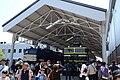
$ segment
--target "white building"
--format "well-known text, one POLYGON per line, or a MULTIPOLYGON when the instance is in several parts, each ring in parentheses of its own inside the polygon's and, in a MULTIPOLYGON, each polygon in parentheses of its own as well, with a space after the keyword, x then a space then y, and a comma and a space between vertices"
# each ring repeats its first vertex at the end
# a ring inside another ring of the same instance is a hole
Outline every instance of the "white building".
MULTIPOLYGON (((25 41, 27 42, 23 42, 17 43, 15 45, 14 52, 13 59, 18 59, 19 58, 23 59, 24 57, 24 53, 25 49, 29 48, 30 46, 34 47, 35 46, 31 45, 32 43, 30 40, 29 42, 25 41)), ((4 57, 7 59, 10 59, 11 47, 12 47, 10 43, 2 42, 0 42, 0 48, 3 52, 4 53, 4 57)), ((47 48, 47 45, 45 44, 41 44, 40 42, 39 47, 42 49, 47 48)), ((50 46, 50 50, 56 51, 56 48, 52 46, 50 46)), ((62 50, 58 49, 59 52, 62 52, 62 50)))
MULTIPOLYGON (((16 43, 15 45, 13 59, 14 59, 22 58, 23 60, 24 50, 32 45, 25 43, 16 43)), ((4 53, 4 57, 8 59, 10 58, 11 48, 11 44, 6 43, 2 42, 1 42, 0 46, 0 50, 1 48, 4 53)))
POLYGON ((120 0, 110 0, 110 4, 108 13, 107 22, 107 30, 106 28, 107 32, 106 30, 107 34, 107 41, 109 49, 108 58, 109 63, 111 60, 115 60, 116 62, 120 63, 120 59, 119 61, 120 55, 120 33, 119 35, 120 31, 120 0))

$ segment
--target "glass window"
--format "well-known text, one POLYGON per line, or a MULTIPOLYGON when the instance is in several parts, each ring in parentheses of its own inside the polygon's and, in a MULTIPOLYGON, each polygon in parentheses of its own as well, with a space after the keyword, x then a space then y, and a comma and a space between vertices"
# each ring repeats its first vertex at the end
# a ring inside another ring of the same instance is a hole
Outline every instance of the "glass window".
POLYGON ((12 52, 11 51, 11 49, 8 49, 8 53, 12 52))
POLYGON ((85 52, 85 49, 76 49, 76 52, 85 52))
POLYGON ((14 53, 16 53, 16 49, 14 49, 14 53))
POLYGON ((64 52, 74 52, 74 49, 64 49, 64 52))
POLYGON ((19 49, 19 53, 22 53, 22 49, 19 49))

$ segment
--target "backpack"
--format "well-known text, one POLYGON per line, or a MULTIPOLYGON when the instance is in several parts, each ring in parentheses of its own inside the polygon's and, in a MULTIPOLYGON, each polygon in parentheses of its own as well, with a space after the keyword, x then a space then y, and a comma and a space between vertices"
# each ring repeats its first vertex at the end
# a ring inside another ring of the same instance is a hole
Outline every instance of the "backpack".
POLYGON ((101 67, 101 75, 102 79, 108 79, 108 69, 105 67, 101 67))

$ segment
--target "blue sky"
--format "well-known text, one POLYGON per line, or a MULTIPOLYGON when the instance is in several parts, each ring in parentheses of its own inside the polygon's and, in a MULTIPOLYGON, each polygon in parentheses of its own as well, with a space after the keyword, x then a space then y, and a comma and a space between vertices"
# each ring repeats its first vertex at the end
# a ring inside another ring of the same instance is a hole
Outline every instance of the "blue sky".
MULTIPOLYGON (((4 32, 3 34, 2 30, 3 32, 2 25, 3 24, 11 18, 13 17, 25 8, 35 1, 36 0, 0 0, 0 11, 1 9, 0 14, 0 35, 2 38, 1 37, 0 41, 8 41, 6 42, 10 43, 12 39, 11 40, 12 35, 4 32)), ((95 6, 101 7, 102 8, 106 8, 107 9, 109 4, 109 0, 73 0, 75 1, 84 3, 89 4, 95 6)))
POLYGON ((2 24, 3 24, 7 21, 13 17, 25 8, 35 1, 36 0, 0 0, 0 11, 1 9, 0 14, 0 35, 2 38, 1 37, 0 41, 8 41, 6 42, 11 43, 12 37, 12 35, 8 33, 4 32, 3 34, 2 30, 3 32, 2 24))

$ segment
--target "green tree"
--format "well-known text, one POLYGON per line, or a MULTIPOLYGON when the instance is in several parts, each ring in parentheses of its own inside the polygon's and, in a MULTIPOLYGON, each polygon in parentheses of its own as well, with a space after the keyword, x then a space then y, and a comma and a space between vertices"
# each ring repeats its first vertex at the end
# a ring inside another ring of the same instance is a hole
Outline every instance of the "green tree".
POLYGON ((0 58, 3 58, 4 54, 2 50, 0 48, 0 58))

